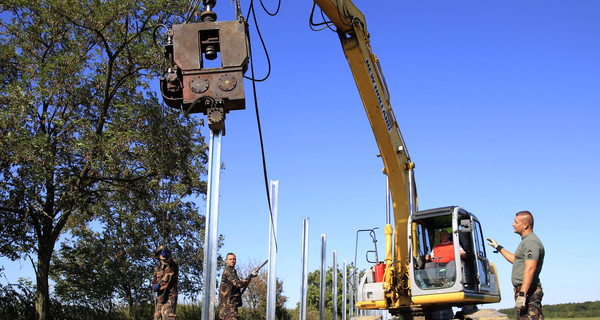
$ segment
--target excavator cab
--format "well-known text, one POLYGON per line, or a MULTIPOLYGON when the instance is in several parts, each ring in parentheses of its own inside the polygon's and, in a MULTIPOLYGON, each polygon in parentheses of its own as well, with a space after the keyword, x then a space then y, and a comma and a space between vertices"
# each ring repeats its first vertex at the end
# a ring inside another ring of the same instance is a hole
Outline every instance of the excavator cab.
POLYGON ((438 307, 442 304, 446 304, 450 306, 459 306, 498 302, 500 298, 496 269, 487 259, 483 234, 478 219, 471 213, 458 206, 450 206, 417 212, 409 218, 410 268, 410 275, 411 297, 413 304, 426 306, 431 305, 438 307), (445 232, 452 244, 444 245, 443 258, 440 249, 433 255, 433 249, 439 242, 445 232), (464 258, 460 258, 462 252, 464 252, 464 258))

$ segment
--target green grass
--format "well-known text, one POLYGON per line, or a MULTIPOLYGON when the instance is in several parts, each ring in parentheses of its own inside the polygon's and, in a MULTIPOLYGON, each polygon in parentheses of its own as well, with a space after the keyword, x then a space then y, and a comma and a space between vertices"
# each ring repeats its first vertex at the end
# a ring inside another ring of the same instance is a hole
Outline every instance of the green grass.
POLYGON ((547 318, 547 317, 544 319, 551 320, 600 320, 600 317, 596 317, 580 318, 547 318))

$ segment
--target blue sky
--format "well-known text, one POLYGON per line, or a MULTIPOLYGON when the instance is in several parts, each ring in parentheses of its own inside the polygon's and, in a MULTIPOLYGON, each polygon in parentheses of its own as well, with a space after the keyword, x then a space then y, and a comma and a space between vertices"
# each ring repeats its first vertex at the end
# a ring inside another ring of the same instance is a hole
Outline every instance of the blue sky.
MULTIPOLYGON (((545 292, 543 304, 600 300, 600 279, 591 272, 600 261, 591 243, 600 221, 593 204, 600 191, 599 155, 600 81, 600 2, 594 1, 354 1, 365 15, 374 53, 379 57, 391 96, 391 103, 415 165, 420 210, 456 204, 476 214, 482 223, 485 237, 492 237, 512 252, 520 240, 510 225, 517 210, 531 210, 536 220, 534 230, 546 245, 546 259, 541 277, 545 292)), ((330 31, 312 32, 307 24, 312 1, 283 1, 279 15, 271 17, 258 10, 259 23, 273 67, 268 81, 256 84, 269 178, 279 181, 278 277, 284 281, 284 294, 290 298, 287 308, 294 308, 300 297, 302 219, 310 218, 309 271, 320 268, 320 234, 327 234, 327 264, 331 266, 332 250, 336 250, 340 267, 343 260, 354 261, 356 230, 378 227, 379 254, 384 255, 385 181, 377 146, 337 35, 330 31)), ((222 160, 226 168, 221 174, 219 233, 226 237, 222 253, 236 252, 239 264, 263 261, 268 257, 268 214, 251 83, 246 81, 247 109, 227 114, 226 133, 222 140, 222 160)), ((487 307, 502 308, 513 307, 509 262, 487 251, 499 272, 503 301, 487 307)), ((267 73, 265 60, 251 19, 255 69, 259 79, 267 73)), ((221 0, 215 8, 220 20, 232 19, 233 5, 221 0)), ((364 235, 358 255, 360 267, 365 268, 364 252, 373 246, 364 235)), ((265 5, 274 11, 276 1, 266 1, 265 5)), ((25 273, 29 262, 20 262, 25 273)), ((245 13, 249 1, 241 1, 245 13)))

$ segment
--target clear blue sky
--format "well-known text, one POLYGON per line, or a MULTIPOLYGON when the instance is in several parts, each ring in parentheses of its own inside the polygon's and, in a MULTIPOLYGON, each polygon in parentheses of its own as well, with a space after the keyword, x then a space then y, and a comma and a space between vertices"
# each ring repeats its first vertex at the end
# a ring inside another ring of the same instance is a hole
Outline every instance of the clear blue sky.
MULTIPOLYGON (((492 237, 512 252, 520 240, 510 227, 516 211, 529 209, 536 219, 534 230, 546 245, 546 259, 541 277, 545 292, 543 304, 600 300, 600 279, 592 273, 600 259, 591 243, 600 221, 593 205, 599 194, 600 134, 600 1, 379 1, 355 0, 355 4, 365 15, 373 49, 381 61, 395 113, 415 165, 420 209, 457 204, 476 214, 483 224, 485 237, 492 237)), ((338 263, 354 261, 356 230, 378 227, 379 253, 384 255, 385 183, 377 146, 337 35, 329 31, 313 32, 308 27, 311 0, 284 0, 279 14, 272 18, 257 9, 260 28, 267 45, 273 68, 269 80, 256 84, 270 180, 279 180, 278 277, 284 281, 284 294, 289 297, 288 308, 294 308, 300 296, 302 218, 310 218, 309 271, 317 270, 320 264, 320 235, 327 234, 327 264, 331 266, 332 250, 338 251, 338 263)), ((221 175, 219 231, 226 239, 221 253, 236 252, 239 264, 262 261, 268 257, 268 210, 264 188, 259 141, 250 82, 246 82, 247 110, 228 113, 221 155, 226 168, 221 175)), ((487 307, 502 308, 513 307, 509 263, 488 251, 499 272, 503 302, 487 307)), ((257 77, 266 74, 266 64, 253 24, 250 20, 257 77)), ((221 20, 231 19, 233 8, 229 1, 220 0, 215 9, 221 20)), ((364 247, 359 250, 359 267, 365 268, 364 247)), ((270 0, 264 4, 274 11, 277 2, 270 0)), ((360 242, 371 247, 366 236, 360 242)), ((244 14, 249 1, 242 1, 244 14)))

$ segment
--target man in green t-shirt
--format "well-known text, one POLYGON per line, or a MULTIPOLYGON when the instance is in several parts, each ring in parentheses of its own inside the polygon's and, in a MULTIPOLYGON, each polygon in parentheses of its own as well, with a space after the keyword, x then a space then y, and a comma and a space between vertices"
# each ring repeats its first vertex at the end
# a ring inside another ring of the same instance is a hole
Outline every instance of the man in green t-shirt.
POLYGON ((521 211, 516 214, 513 224, 514 232, 520 235, 522 240, 514 254, 504 248, 492 239, 488 239, 490 246, 494 247, 495 251, 501 253, 506 260, 513 264, 511 280, 514 287, 517 319, 543 319, 542 307, 541 302, 543 294, 539 276, 542 269, 545 252, 544 247, 541 241, 533 232, 534 220, 532 214, 528 211, 521 211))

